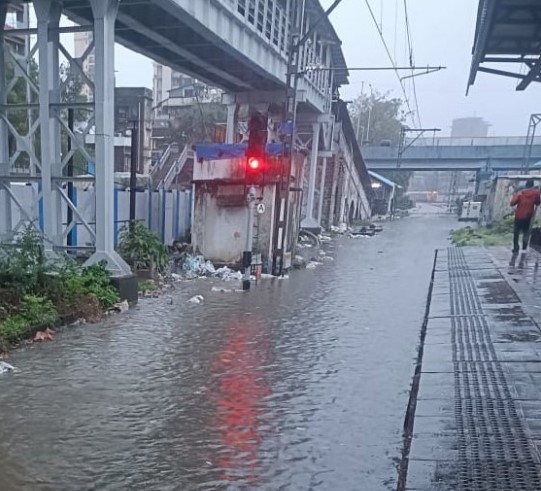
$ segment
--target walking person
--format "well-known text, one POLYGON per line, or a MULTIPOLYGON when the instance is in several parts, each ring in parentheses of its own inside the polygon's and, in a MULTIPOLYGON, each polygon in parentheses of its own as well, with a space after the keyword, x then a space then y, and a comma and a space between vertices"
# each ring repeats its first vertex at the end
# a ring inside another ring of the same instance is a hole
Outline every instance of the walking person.
POLYGON ((514 242, 513 253, 519 253, 519 238, 521 231, 523 234, 522 250, 526 250, 528 246, 530 231, 533 219, 535 215, 536 207, 541 204, 541 193, 539 189, 534 186, 534 180, 527 180, 525 188, 515 193, 511 202, 511 206, 516 207, 515 211, 514 230, 514 242))

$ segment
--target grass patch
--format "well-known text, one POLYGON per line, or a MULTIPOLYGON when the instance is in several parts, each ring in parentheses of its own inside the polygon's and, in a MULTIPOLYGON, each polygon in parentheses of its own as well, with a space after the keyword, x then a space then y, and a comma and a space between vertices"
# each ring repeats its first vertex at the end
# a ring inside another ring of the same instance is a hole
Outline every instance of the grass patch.
POLYGON ((513 235, 513 228, 514 220, 513 215, 509 215, 499 222, 495 223, 490 227, 466 227, 452 231, 450 235, 451 241, 456 247, 471 246, 491 246, 506 245, 512 243, 513 235))
POLYGON ((17 313, 12 313, 5 321, 0 324, 0 337, 9 342, 13 342, 26 337, 31 329, 37 326, 44 328, 54 326, 58 319, 58 312, 50 299, 44 297, 33 295, 25 295, 19 307, 17 313))

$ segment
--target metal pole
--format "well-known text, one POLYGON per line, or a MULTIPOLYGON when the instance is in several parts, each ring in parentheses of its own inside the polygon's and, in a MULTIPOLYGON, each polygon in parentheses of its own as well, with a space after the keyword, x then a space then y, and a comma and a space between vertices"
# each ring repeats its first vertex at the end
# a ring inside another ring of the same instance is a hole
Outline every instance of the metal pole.
POLYGON ((130 170, 130 204, 129 202, 130 209, 129 213, 130 227, 130 232, 133 233, 136 214, 136 193, 137 175, 138 153, 139 146, 138 145, 138 134, 137 121, 134 120, 131 137, 131 147, 130 170))
MULTIPOLYGON (((69 107, 68 112, 68 127, 72 133, 73 132, 74 126, 74 109, 69 107)), ((74 192, 73 181, 69 179, 67 186, 68 197, 71 202, 74 203, 74 192)), ((67 164, 67 177, 73 177, 73 156, 71 156, 67 164)), ((67 210, 67 227, 69 228, 73 222, 73 210, 68 205, 67 210)), ((68 234, 67 239, 67 246, 74 246, 74 232, 73 227, 68 234)), ((68 134, 67 141, 67 152, 69 153, 72 149, 72 142, 70 137, 68 134)))
POLYGON ((371 103, 369 107, 368 118, 366 134, 366 140, 368 143, 369 139, 369 134, 370 130, 371 120, 372 104, 371 103))
MULTIPOLYGON (((0 7, 0 117, 0 176, 7 177, 11 174, 8 141, 9 141, 8 134, 9 134, 8 127, 4 118, 6 118, 6 111, 5 106, 7 102, 7 89, 5 67, 5 34, 4 29, 7 10, 7 5, 3 4, 0 7)), ((12 215, 11 198, 9 192, 10 183, 0 184, 0 240, 7 240, 12 234, 12 215)))
MULTIPOLYGON (((286 78, 286 102, 284 108, 284 122, 291 122, 291 133, 289 141, 287 135, 284 139, 284 150, 283 154, 285 163, 282 167, 281 171, 276 203, 282 206, 282 196, 285 190, 284 209, 284 222, 286 226, 283 231, 281 241, 278 240, 278 232, 279 226, 275 227, 276 245, 276 249, 280 249, 280 255, 273 253, 273 271, 274 275, 278 266, 278 275, 283 274, 284 256, 284 251, 288 221, 289 203, 289 190, 293 156, 296 137, 295 136, 296 114, 298 78, 300 55, 300 43, 294 45, 294 34, 293 32, 298 23, 299 32, 297 36, 301 36, 304 28, 305 12, 305 6, 306 0, 302 0, 301 12, 299 14, 299 1, 290 0, 288 3, 289 9, 288 15, 292 20, 291 28, 288 33, 289 39, 289 48, 286 78), (277 264, 279 259, 279 266, 277 264)), ((278 210, 276 225, 281 214, 278 210)))
POLYGON ((246 243, 245 250, 243 256, 244 276, 242 286, 242 290, 247 291, 250 289, 251 281, 252 245, 253 247, 253 229, 255 205, 256 191, 254 187, 250 186, 247 196, 247 203, 248 205, 247 209, 248 213, 246 243))

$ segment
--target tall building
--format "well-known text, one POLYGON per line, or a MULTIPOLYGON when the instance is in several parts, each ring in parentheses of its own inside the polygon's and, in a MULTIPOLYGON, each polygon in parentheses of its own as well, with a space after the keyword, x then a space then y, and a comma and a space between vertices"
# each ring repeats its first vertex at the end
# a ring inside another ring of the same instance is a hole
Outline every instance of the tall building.
MULTIPOLYGON (((85 53, 88 47, 92 42, 93 38, 93 34, 90 30, 86 32, 78 32, 74 33, 74 58, 81 58, 85 53)), ((95 76, 95 56, 93 51, 86 58, 83 63, 83 69, 86 75, 93 81, 95 76)), ((87 99, 92 99, 92 92, 89 86, 84 83, 81 92, 87 99)))
POLYGON ((483 138, 488 136, 488 132, 491 125, 482 118, 480 117, 468 117, 464 118, 458 118, 453 120, 451 130, 451 137, 456 138, 483 138))
POLYGON ((156 119, 173 118, 177 116, 180 108, 197 103, 217 102, 221 102, 221 91, 182 73, 175 71, 169 67, 158 63, 154 63, 153 90, 153 97, 155 108, 154 115, 156 119))
POLYGON ((5 24, 5 41, 12 51, 24 57, 28 47, 27 45, 28 41, 26 35, 21 33, 11 32, 15 29, 27 29, 29 26, 29 15, 28 4, 9 4, 5 24))

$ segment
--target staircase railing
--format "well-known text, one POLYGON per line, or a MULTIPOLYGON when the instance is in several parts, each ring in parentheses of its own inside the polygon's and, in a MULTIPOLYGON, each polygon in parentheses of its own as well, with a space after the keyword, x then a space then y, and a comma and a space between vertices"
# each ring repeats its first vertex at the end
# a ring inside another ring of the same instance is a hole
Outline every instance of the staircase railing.
POLYGON ((182 169, 188 159, 192 153, 188 145, 186 145, 181 153, 169 170, 162 181, 158 186, 158 189, 168 189, 171 185, 175 178, 182 169))
POLYGON ((172 144, 169 144, 165 150, 160 157, 160 158, 152 170, 152 174, 153 174, 163 167, 163 166, 168 159, 171 153, 172 149, 172 144))

